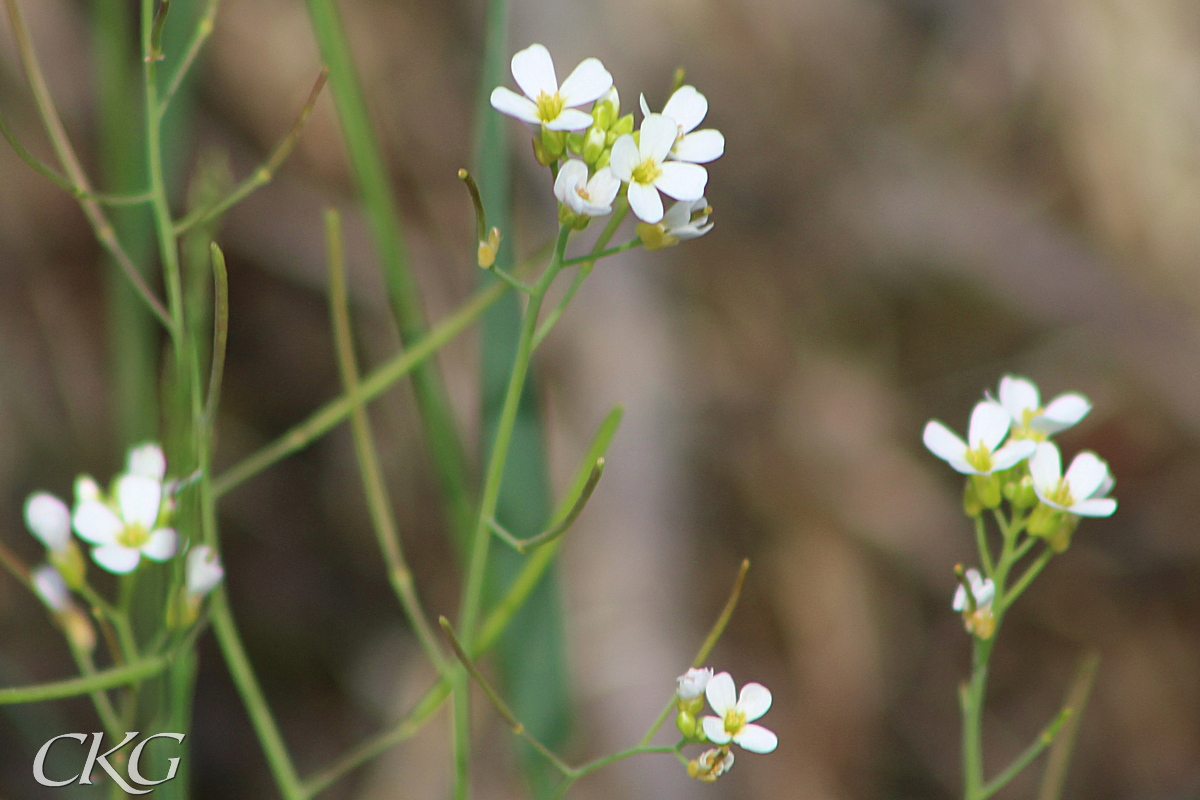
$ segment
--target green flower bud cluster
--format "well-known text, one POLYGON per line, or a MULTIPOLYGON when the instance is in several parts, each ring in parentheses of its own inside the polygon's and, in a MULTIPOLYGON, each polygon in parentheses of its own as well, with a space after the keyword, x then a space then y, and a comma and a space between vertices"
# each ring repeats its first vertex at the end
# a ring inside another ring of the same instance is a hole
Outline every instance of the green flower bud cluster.
POLYGON ((619 98, 615 90, 612 90, 593 105, 591 112, 593 119, 592 125, 583 131, 569 133, 566 137, 566 148, 570 153, 578 156, 594 169, 600 169, 607 165, 610 159, 612 146, 621 135, 634 133, 634 118, 632 113, 621 116, 619 98))

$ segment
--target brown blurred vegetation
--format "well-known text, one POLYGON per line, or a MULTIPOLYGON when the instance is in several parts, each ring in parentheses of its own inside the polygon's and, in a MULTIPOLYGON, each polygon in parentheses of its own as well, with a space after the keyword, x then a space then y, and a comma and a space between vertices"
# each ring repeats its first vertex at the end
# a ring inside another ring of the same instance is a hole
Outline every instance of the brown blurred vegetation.
MULTIPOLYGON (((986 727, 990 768, 1008 763, 1054 714, 1080 656, 1095 647, 1103 658, 1066 796, 1099 800, 1200 797, 1200 158, 1200 10, 1185 0, 618 0, 588 3, 514 1, 512 49, 540 40, 554 52, 561 74, 587 54, 603 59, 630 109, 641 89, 658 108, 677 64, 710 99, 709 123, 726 133, 728 154, 709 168, 716 227, 707 238, 661 253, 624 255, 598 267, 539 361, 557 486, 562 484, 602 414, 616 402, 628 409, 605 478, 563 552, 578 719, 573 757, 614 751, 641 736, 715 614, 743 555, 754 562, 743 603, 711 663, 776 692, 766 723, 782 740, 775 756, 740 755, 734 771, 711 788, 690 782, 670 759, 640 761, 601 773, 577 786, 576 797, 954 798, 958 784, 957 685, 968 669, 969 643, 949 605, 954 564, 973 558, 956 476, 920 447, 920 426, 932 416, 962 430, 972 403, 1007 371, 1033 377, 1047 395, 1083 390, 1096 410, 1061 442, 1068 453, 1090 447, 1111 461, 1121 507, 1111 520, 1088 521, 1009 618, 996 656, 986 727)), ((299 763, 315 767, 401 712, 429 680, 380 570, 345 429, 231 493, 222 517, 234 610, 299 763)), ((113 472, 127 443, 113 440, 97 251, 74 203, 3 148, 0 157, 0 537, 31 560, 38 554, 21 527, 20 502, 34 487, 66 492, 76 471, 113 472)), ((218 463, 229 465, 338 392, 325 304, 319 209, 331 202, 346 208, 359 327, 372 363, 396 347, 326 96, 280 179, 229 214, 220 239, 230 258, 233 323, 218 463)), ((473 285, 470 210, 454 172, 467 161, 482 16, 479 2, 342 0, 432 317, 444 315, 473 285)), ((288 127, 319 65, 300 0, 226 0, 195 93, 193 147, 227 150, 234 174, 245 175, 288 127)), ((373 408, 398 511, 428 608, 451 612, 457 585, 409 396, 398 389, 373 408)), ((197 797, 273 797, 265 767, 212 642, 204 644, 193 758, 197 797)), ((81 150, 94 140, 85 3, 25 1, 56 97, 81 150)), ((66 675, 69 661, 32 600, 0 579, 0 682, 6 685, 66 675)), ((333 791, 329 797, 444 797, 446 735, 438 724, 333 791)), ((18 786, 41 734, 90 717, 85 705, 13 711, 1 724, 0 789, 18 786)), ((530 253, 551 232, 551 193, 514 122, 521 251, 530 253)), ((36 153, 47 153, 6 29, 0 25, 0 101, 36 153)), ((481 706, 482 797, 517 797, 521 784, 501 768, 508 732, 481 706)), ((475 429, 475 347, 468 335, 441 358, 464 426, 475 429)), ((1000 796, 1031 796, 1028 781, 1000 796)))

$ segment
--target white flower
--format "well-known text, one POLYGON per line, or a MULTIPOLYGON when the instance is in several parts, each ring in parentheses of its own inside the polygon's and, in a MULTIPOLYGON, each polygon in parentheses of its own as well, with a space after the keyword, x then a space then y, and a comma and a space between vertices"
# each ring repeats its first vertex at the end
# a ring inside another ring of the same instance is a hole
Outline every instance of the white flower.
POLYGON ((52 610, 60 613, 66 611, 70 602, 70 594, 66 582, 57 569, 50 565, 41 565, 31 573, 31 582, 40 599, 52 610))
MULTIPOLYGON (((676 137, 669 155, 677 160, 699 164, 711 162, 723 155, 725 142, 722 134, 714 129, 694 130, 707 115, 708 103, 705 96, 688 84, 677 89, 668 100, 661 113, 675 122, 677 126, 676 137)), ((643 94, 640 98, 641 108, 644 116, 649 117, 651 113, 643 94)))
POLYGON ((1042 408, 1038 387, 1029 380, 1006 374, 1001 380, 999 388, 999 401, 1013 419, 1013 437, 1041 440, 1075 425, 1088 414, 1092 406, 1086 397, 1078 393, 1063 393, 1042 408))
MULTIPOLYGON (((966 574, 975 603, 977 609, 990 608, 995 596, 995 584, 990 578, 984 579, 976 569, 967 569, 966 574)), ((954 596, 953 603, 953 610, 960 612, 968 608, 966 588, 960 583, 954 596)))
POLYGON ((930 421, 924 429, 923 440, 927 448, 937 456, 948 462, 952 468, 963 474, 988 475, 1011 467, 1033 454, 1037 444, 1029 440, 1013 440, 1003 447, 998 447, 1007 434, 1011 423, 1010 414, 995 400, 985 400, 976 405, 971 415, 968 433, 969 445, 938 421, 930 421))
POLYGON ((217 553, 212 547, 205 545, 199 545, 192 548, 188 553, 186 563, 186 590, 189 595, 199 598, 207 594, 221 582, 224 576, 224 571, 217 553))
POLYGON ((565 204, 576 214, 591 217, 607 215, 612 211, 611 205, 620 187, 620 183, 608 166, 597 171, 589 180, 587 164, 577 159, 568 159, 559 170, 554 186, 554 194, 559 201, 565 204))
POLYGON ((116 482, 114 504, 110 505, 97 498, 82 500, 76 507, 73 517, 74 527, 79 536, 96 546, 92 552, 93 559, 104 569, 117 574, 126 574, 136 569, 143 555, 155 561, 164 561, 175 555, 177 534, 172 528, 156 526, 163 503, 163 486, 160 479, 140 474, 124 474, 116 482))
POLYGON ((772 700, 771 692, 761 684, 751 683, 744 685, 735 703, 735 685, 729 672, 721 672, 708 681, 705 692, 710 706, 720 716, 705 716, 702 721, 704 733, 709 740, 718 745, 724 745, 732 741, 747 750, 758 753, 769 753, 777 748, 778 738, 773 732, 761 726, 749 723, 763 716, 771 706, 772 700))
POLYGON ((1106 462, 1090 451, 1081 452, 1073 460, 1064 477, 1062 472, 1061 455, 1056 445, 1050 442, 1041 442, 1029 462, 1030 473, 1037 496, 1047 506, 1079 516, 1104 517, 1112 515, 1117 508, 1117 500, 1105 496, 1114 484, 1106 462))
POLYGON ((714 225, 708 222, 711 209, 708 205, 706 198, 702 196, 697 200, 689 202, 685 201, 676 202, 666 212, 661 223, 665 228, 665 234, 679 240, 685 240, 700 237, 709 231, 714 225))
POLYGON ((677 678, 677 696, 682 700, 692 700, 699 697, 705 693, 706 686, 713 676, 713 668, 689 668, 685 674, 677 678))
POLYGON ((552 59, 546 48, 540 44, 534 44, 512 56, 511 68, 514 78, 525 96, 519 95, 505 87, 498 87, 493 90, 490 101, 494 109, 528 123, 542 125, 551 130, 560 131, 582 130, 590 126, 593 120, 591 115, 573 107, 597 101, 612 85, 612 76, 596 58, 589 58, 580 63, 559 87, 552 59))
POLYGON ((610 158, 610 166, 617 177, 628 184, 628 199, 635 214, 645 222, 656 223, 663 219, 663 204, 658 194, 659 190, 677 200, 692 201, 702 198, 707 181, 707 171, 699 165, 677 161, 664 162, 675 141, 677 126, 673 120, 658 114, 651 114, 644 119, 640 131, 640 139, 636 142, 631 134, 623 135, 614 143, 610 158))
POLYGON ((31 533, 43 543, 47 549, 53 552, 63 552, 70 542, 71 530, 71 519, 70 512, 66 504, 56 496, 45 492, 37 492, 28 497, 24 510, 25 521, 31 533))

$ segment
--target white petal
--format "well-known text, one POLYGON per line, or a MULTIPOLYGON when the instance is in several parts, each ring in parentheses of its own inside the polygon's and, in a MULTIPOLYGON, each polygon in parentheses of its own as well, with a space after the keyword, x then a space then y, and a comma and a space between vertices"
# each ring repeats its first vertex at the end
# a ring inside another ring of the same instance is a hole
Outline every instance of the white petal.
POLYGON ((558 131, 573 131, 585 129, 592 125, 593 119, 591 114, 576 109, 566 108, 553 120, 545 123, 547 129, 558 131))
POLYGON ((1068 393, 1055 398, 1045 409, 1042 415, 1034 421, 1033 426, 1043 433, 1053 434, 1077 424, 1081 420, 1090 412, 1092 406, 1089 400, 1081 394, 1075 393, 1068 393))
POLYGON ((1110 516, 1115 512, 1117 505, 1117 500, 1110 498, 1093 498, 1078 502, 1069 509, 1070 512, 1081 516, 1096 517, 1105 517, 1110 516))
POLYGON ((666 210, 662 222, 665 228, 669 231, 685 227, 690 224, 693 202, 679 201, 672 204, 670 208, 666 210))
POLYGON ((1103 483, 1108 474, 1108 465, 1095 454, 1089 451, 1080 453, 1074 458, 1065 475, 1065 479, 1070 488, 1070 492, 1073 498, 1082 499, 1091 497, 1103 483))
POLYGON ((542 92, 552 95, 559 91, 553 61, 548 51, 543 45, 535 43, 514 55, 511 62, 512 73, 517 83, 527 97, 535 101, 542 92))
POLYGON ((772 695, 769 689, 758 683, 752 682, 744 685, 741 691, 737 705, 738 709, 745 714, 747 721, 753 721, 763 716, 771 707, 772 695))
POLYGON ((639 104, 644 118, 650 116, 651 112, 643 92, 639 97, 639 104))
POLYGON ((645 222, 656 223, 662 219, 663 213, 663 205, 657 189, 653 186, 630 182, 628 188, 628 199, 631 207, 637 217, 645 222))
POLYGON ((127 461, 127 472, 131 474, 140 475, 162 481, 166 473, 166 460, 162 449, 157 443, 147 443, 131 449, 128 454, 127 461))
POLYGON ((992 453, 992 472, 998 472, 1009 468, 1032 456, 1036 449, 1036 442, 1026 439, 1021 440, 1014 440, 992 453))
POLYGON ((114 544, 94 548, 92 552, 93 558, 99 566, 110 572, 117 574, 127 574, 136 569, 140 561, 140 554, 138 550, 129 548, 114 544))
POLYGON ((618 179, 627 183, 632 180, 632 170, 638 166, 639 162, 638 147, 631 134, 625 134, 618 138, 614 144, 611 151, 609 165, 618 179))
POLYGON ((1092 494, 1091 497, 1096 498, 1106 497, 1111 492, 1115 485, 1115 480, 1110 471, 1106 476, 1104 481, 1100 485, 1092 494))
POLYGON ((24 512, 26 523, 29 529, 49 550, 56 551, 63 549, 70 539, 71 525, 70 511, 65 503, 54 495, 44 492, 40 492, 30 495, 26 502, 24 512))
POLYGON ((175 555, 177 547, 177 534, 175 530, 170 528, 159 528, 150 533, 148 541, 141 548, 142 554, 149 558, 160 562, 168 560, 175 555))
POLYGON ((753 724, 748 724, 743 727, 734 738, 734 742, 744 749, 753 752, 763 754, 769 753, 775 750, 778 744, 778 738, 773 732, 761 726, 753 724))
POLYGON ((587 188, 591 201, 595 204, 607 206, 613 202, 619 190, 621 183, 610 168, 606 166, 597 171, 595 175, 588 181, 587 188))
POLYGON ((675 121, 680 133, 688 133, 697 127, 704 118, 708 110, 708 103, 705 97, 689 84, 679 88, 668 100, 661 113, 675 121))
POLYGON ((686 673, 677 678, 677 695, 680 699, 687 700, 695 699, 703 694, 708 682, 713 676, 713 668, 689 668, 686 673))
POLYGON ((498 87, 493 90, 490 99, 492 107, 500 112, 531 124, 540 124, 540 119, 537 112, 537 107, 534 102, 504 87, 498 87))
POLYGON ((714 129, 704 129, 685 135, 676 143, 670 155, 677 160, 700 164, 711 162, 723 155, 725 144, 724 136, 718 131, 714 129))
POLYGON ((1027 410, 1032 411, 1040 407, 1040 396, 1037 387, 1029 380, 1010 375, 1006 375, 1001 378, 999 390, 999 401, 1010 414, 1014 420, 1021 421, 1023 412, 1027 410))
POLYGON ((101 496, 101 491, 99 486, 94 479, 87 475, 79 475, 74 484, 75 502, 77 504, 89 501, 98 501, 101 496))
POLYGON ((645 118, 640 129, 639 152, 641 160, 652 159, 656 163, 662 162, 670 151, 675 142, 677 134, 677 127, 674 121, 659 114, 652 114, 645 118))
POLYGON ((688 201, 695 200, 703 196, 707 182, 708 175, 706 169, 700 165, 683 162, 674 161, 661 164, 661 174, 655 179, 655 186, 664 193, 678 200, 688 201))
POLYGON ((721 672, 710 679, 706 685, 705 694, 711 708, 718 715, 723 718, 727 712, 735 708, 736 704, 736 691, 734 682, 729 672, 721 672))
POLYGON ((1010 414, 998 402, 985 400, 976 405, 972 412, 969 425, 967 442, 969 447, 975 448, 982 444, 990 451, 994 451, 1003 440, 1007 433, 1012 421, 1010 414))
POLYGON ((596 101, 614 85, 612 76, 597 58, 587 58, 578 65, 564 81, 559 91, 567 106, 577 106, 596 101))
POLYGON ((107 506, 97 501, 86 501, 77 505, 73 517, 73 523, 75 530, 81 538, 93 544, 102 545, 110 544, 124 528, 124 524, 118 516, 107 506))
POLYGON ((573 200, 578 201, 577 189, 586 185, 588 168, 585 163, 577 159, 568 159, 560 168, 554 184, 554 195, 561 202, 570 205, 573 200))
POLYGON ((1030 474, 1040 498, 1042 492, 1055 490, 1062 476, 1061 467, 1061 456, 1057 446, 1050 442, 1041 442, 1029 461, 1030 474))
POLYGON ((973 585, 972 591, 978 606, 987 606, 991 604, 995 597, 995 583, 990 579, 984 579, 979 582, 977 586, 973 585))
POLYGON ((186 578, 187 590, 191 595, 202 596, 208 593, 220 583, 224 576, 224 570, 214 549, 205 545, 198 545, 189 551, 186 564, 186 578))
POLYGON ((44 603, 53 610, 60 612, 66 610, 70 597, 70 593, 65 581, 57 569, 49 565, 42 565, 32 571, 31 578, 35 590, 44 603))
POLYGON ((732 738, 725 728, 723 719, 712 716, 705 716, 701 721, 705 736, 712 742, 716 744, 728 744, 732 738))
POLYGON ((967 595, 965 587, 959 582, 954 596, 952 606, 953 610, 957 612, 963 610, 966 606, 967 595))
POLYGON ((936 456, 947 461, 957 460, 962 461, 967 450, 967 444, 943 424, 937 420, 926 423, 923 435, 923 443, 936 456))
POLYGON ((162 498, 162 486, 159 481, 141 476, 133 475, 125 475, 118 480, 116 488, 116 498, 122 517, 126 524, 139 524, 147 531, 152 529, 158 517, 162 498))

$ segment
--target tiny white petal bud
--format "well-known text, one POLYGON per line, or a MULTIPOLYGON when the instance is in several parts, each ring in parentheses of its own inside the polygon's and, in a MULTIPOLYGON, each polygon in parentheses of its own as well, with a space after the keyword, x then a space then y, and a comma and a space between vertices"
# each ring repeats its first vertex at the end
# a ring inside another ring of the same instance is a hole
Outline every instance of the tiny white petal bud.
POLYGON ((197 597, 202 597, 207 594, 221 582, 224 576, 224 571, 218 555, 214 549, 206 545, 199 545, 192 548, 188 553, 186 565, 186 581, 188 594, 197 597))
POLYGON ((71 533, 71 524, 70 511, 62 500, 46 492, 38 492, 28 498, 25 505, 25 520, 29 529, 49 550, 57 552, 63 550, 69 542, 71 533))
POLYGON ((690 668, 685 674, 677 678, 677 696, 683 700, 692 700, 704 694, 706 687, 714 672, 712 668, 690 668))
POLYGON ((70 601, 70 594, 66 583, 61 574, 53 567, 49 565, 42 565, 34 570, 31 576, 32 583, 40 599, 52 610, 60 613, 66 610, 70 601))

